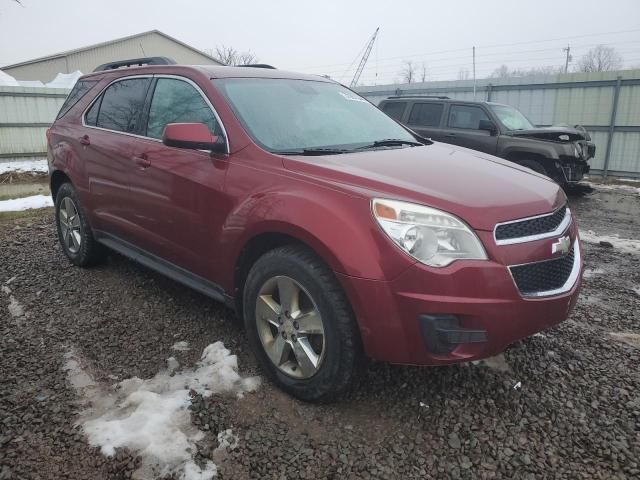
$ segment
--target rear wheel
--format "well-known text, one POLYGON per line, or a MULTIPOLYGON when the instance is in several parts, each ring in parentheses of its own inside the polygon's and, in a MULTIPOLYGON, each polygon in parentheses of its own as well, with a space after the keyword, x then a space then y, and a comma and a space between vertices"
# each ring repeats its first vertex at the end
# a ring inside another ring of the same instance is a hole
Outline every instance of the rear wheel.
POLYGON ((76 189, 69 183, 64 183, 58 190, 55 201, 57 231, 59 240, 65 254, 73 264, 80 266, 89 266, 100 262, 104 256, 104 248, 95 239, 81 207, 76 189))
POLYGON ((359 337, 356 323, 345 296, 330 269, 309 250, 296 246, 287 246, 268 252, 255 263, 248 276, 244 291, 244 319, 251 346, 261 367, 267 376, 285 391, 303 400, 310 401, 325 401, 333 399, 350 385, 361 356, 359 337))

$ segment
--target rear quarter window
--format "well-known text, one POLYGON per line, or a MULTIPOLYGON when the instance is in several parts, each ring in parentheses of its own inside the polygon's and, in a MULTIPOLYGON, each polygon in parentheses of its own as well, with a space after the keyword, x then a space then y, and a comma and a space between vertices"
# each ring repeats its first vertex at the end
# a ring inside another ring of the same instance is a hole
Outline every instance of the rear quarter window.
POLYGON ((383 105, 382 109, 384 113, 385 113, 392 118, 398 121, 401 121, 407 104, 407 102, 390 102, 383 105))
POLYGON ((69 112, 78 101, 86 95, 86 93, 98 82, 95 80, 79 80, 74 86, 70 93, 65 100, 55 120, 61 118, 69 112))
POLYGON ((440 103, 416 103, 412 108, 409 118, 408 123, 414 125, 432 127, 440 126, 441 119, 444 107, 444 104, 440 103))

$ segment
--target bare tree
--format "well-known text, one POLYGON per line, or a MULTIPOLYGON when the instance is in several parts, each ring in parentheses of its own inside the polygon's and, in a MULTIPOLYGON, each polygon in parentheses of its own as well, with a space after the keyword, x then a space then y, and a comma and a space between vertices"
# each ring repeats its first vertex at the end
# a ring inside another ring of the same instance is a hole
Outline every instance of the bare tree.
POLYGON ((508 68, 508 66, 503 64, 498 68, 494 70, 490 76, 490 78, 497 78, 520 77, 535 75, 549 75, 563 72, 563 67, 553 66, 542 66, 527 68, 521 68, 512 70, 508 68))
POLYGON ((458 75, 458 80, 468 80, 470 77, 470 73, 468 69, 464 68, 463 68, 459 70, 458 75))
POLYGON ((412 61, 406 61, 405 59, 404 64, 405 65, 401 73, 401 77, 404 83, 411 83, 415 82, 416 76, 416 67, 412 61))
POLYGON ((507 65, 503 64, 498 68, 494 70, 490 76, 490 78, 506 78, 511 76, 511 72, 507 65))
POLYGON ((428 72, 426 64, 423 61, 420 68, 420 81, 422 82, 426 82, 427 80, 428 72))
POLYGON ((578 64, 578 71, 583 72, 596 72, 616 70, 621 69, 623 62, 622 58, 613 47, 608 47, 604 45, 598 45, 586 53, 581 59, 578 64))
POLYGON ((215 47, 215 53, 213 50, 209 49, 204 52, 219 59, 223 63, 230 66, 251 64, 256 63, 260 60, 258 58, 252 51, 240 52, 232 47, 231 48, 223 45, 215 47))

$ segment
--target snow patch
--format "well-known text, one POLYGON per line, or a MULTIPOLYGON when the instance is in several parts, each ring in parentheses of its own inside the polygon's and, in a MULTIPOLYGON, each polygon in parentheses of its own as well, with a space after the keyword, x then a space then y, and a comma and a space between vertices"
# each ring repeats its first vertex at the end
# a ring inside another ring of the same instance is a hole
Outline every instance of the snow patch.
POLYGON ((594 244, 598 244, 602 241, 611 243, 614 248, 622 252, 636 254, 640 254, 640 240, 620 238, 618 234, 608 235, 598 235, 592 230, 580 230, 580 237, 582 241, 594 244))
POLYGON ((233 433, 231 429, 226 429, 226 430, 219 432, 217 438, 219 446, 215 449, 218 451, 232 450, 238 447, 239 443, 239 438, 235 435, 233 433))
POLYGON ((75 84, 79 78, 83 75, 81 71, 76 70, 75 72, 64 74, 66 73, 58 73, 56 77, 50 82, 46 84, 46 87, 51 88, 56 88, 71 89, 75 84))
POLYGON ((173 350, 180 351, 186 351, 190 350, 189 342, 185 341, 180 341, 176 343, 171 347, 173 350))
POLYGON ((5 162, 0 162, 0 174, 7 172, 35 172, 48 173, 48 165, 46 159, 37 159, 35 160, 25 160, 5 162))
POLYGON ((603 191, 610 191, 621 190, 640 195, 640 187, 630 186, 632 185, 616 184, 603 184, 587 182, 583 182, 596 190, 603 191))
POLYGON ((19 85, 23 87, 36 88, 44 88, 45 84, 42 82, 38 80, 17 80, 19 85))
POLYGON ((615 340, 640 349, 640 334, 629 333, 621 332, 609 332, 610 337, 615 340))
POLYGON ((49 207, 53 207, 53 201, 50 195, 36 195, 32 196, 1 201, 0 202, 0 212, 24 211, 25 210, 49 207))
POLYGON ((0 87, 5 86, 20 86, 20 85, 16 79, 10 75, 0 70, 0 87))
POLYGON ((584 275, 583 273, 584 278, 591 278, 597 275, 600 275, 606 273, 603 269, 598 268, 592 269, 587 268, 586 270, 585 268, 584 275))
POLYGON ((500 354, 493 357, 490 357, 480 361, 482 365, 484 365, 492 369, 505 372, 510 372, 511 369, 505 358, 504 354, 500 354))
POLYGON ((632 289, 634 292, 635 293, 639 296, 640 296, 640 286, 636 287, 633 287, 632 289))
POLYGON ((9 312, 12 317, 16 318, 25 317, 25 309, 20 303, 11 293, 11 289, 8 286, 4 285, 1 288, 2 292, 9 297, 9 303, 7 307, 9 312))
MULTIPOLYGON (((197 451, 197 443, 204 438, 204 433, 191 424, 189 407, 191 403, 190 389, 207 398, 215 393, 235 395, 240 398, 246 393, 258 388, 260 381, 258 377, 241 377, 238 373, 237 358, 219 341, 206 347, 194 369, 186 369, 177 373, 178 363, 173 357, 168 360, 168 369, 147 380, 135 377, 116 383, 112 399, 101 395, 103 406, 89 408, 81 417, 81 423, 91 445, 99 447, 104 455, 113 456, 118 448, 126 448, 141 456, 143 463, 138 478, 155 478, 172 475, 185 480, 208 480, 217 475, 216 465, 209 461, 202 467, 195 463, 194 456, 197 451)), ((80 379, 79 395, 87 395, 86 386, 95 384, 88 373, 84 372, 85 377, 77 374, 81 363, 77 361, 67 370, 80 379)), ((219 449, 236 448, 238 440, 229 429, 219 433, 219 449)), ((92 401, 96 396, 94 389, 87 393, 92 401)))

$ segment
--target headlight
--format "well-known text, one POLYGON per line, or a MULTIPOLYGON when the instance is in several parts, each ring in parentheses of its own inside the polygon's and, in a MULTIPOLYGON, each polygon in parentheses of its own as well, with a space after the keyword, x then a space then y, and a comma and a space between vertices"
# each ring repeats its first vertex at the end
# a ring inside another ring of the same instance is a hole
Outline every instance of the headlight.
POLYGON ((576 158, 580 158, 582 155, 581 146, 578 144, 574 144, 574 155, 576 158))
POLYGON ((480 241, 473 231, 461 219, 442 211, 421 205, 392 200, 380 199, 372 199, 372 210, 375 218, 386 234, 403 250, 417 260, 427 265, 435 267, 443 267, 459 259, 468 259, 487 260, 487 255, 480 241))

